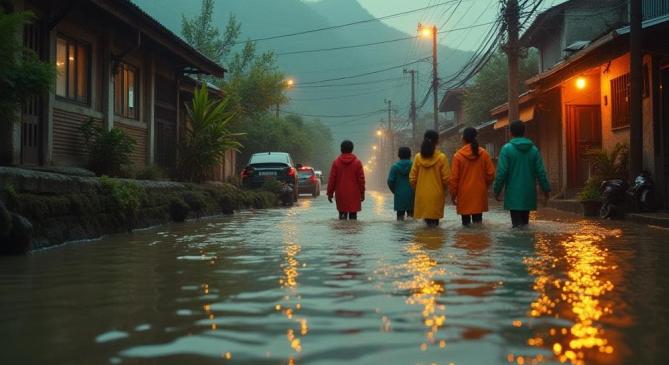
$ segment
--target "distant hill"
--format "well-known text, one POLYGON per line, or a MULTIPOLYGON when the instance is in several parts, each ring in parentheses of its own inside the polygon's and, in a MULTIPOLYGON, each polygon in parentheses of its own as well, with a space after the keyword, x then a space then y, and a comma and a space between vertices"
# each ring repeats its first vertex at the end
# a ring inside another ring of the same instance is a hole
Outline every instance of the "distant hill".
MULTIPOLYGON (((299 0, 226 0, 217 2, 214 17, 222 30, 230 14, 235 14, 242 25, 241 40, 292 33, 373 18, 356 0, 327 0, 305 3, 299 0)), ((391 98, 399 110, 398 119, 406 118, 410 92, 408 78, 403 78, 402 68, 338 82, 344 84, 363 84, 338 87, 297 87, 289 92, 293 100, 285 109, 307 115, 324 115, 329 116, 354 115, 384 109, 384 98, 391 98), (382 81, 390 78, 399 78, 391 81, 382 81)), ((279 56, 279 64, 286 73, 301 83, 361 74, 403 64, 430 55, 431 50, 429 41, 408 40, 380 45, 326 52, 279 56)), ((411 36, 378 21, 343 28, 258 42, 259 50, 272 49, 278 53, 362 44, 401 38, 411 36)), ((199 12, 200 0, 133 0, 142 8, 176 33, 180 33, 181 15, 191 16, 199 12)), ((381 112, 362 117, 336 118, 319 118, 330 125, 336 138, 350 138, 359 143, 367 143, 371 138, 371 132, 385 114, 381 112)), ((450 74, 463 64, 470 53, 440 46, 440 72, 450 74)), ((420 100, 429 87, 430 66, 428 62, 410 66, 419 69, 420 82, 417 93, 420 100)))

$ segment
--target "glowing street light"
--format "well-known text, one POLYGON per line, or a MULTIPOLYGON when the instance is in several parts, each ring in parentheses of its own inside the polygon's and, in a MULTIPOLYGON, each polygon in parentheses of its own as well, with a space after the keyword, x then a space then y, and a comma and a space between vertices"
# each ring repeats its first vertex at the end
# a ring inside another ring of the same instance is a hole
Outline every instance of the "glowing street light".
POLYGON ((419 33, 421 37, 426 38, 431 38, 433 33, 431 28, 420 25, 419 26, 419 33))
POLYGON ((379 129, 379 130, 376 131, 376 135, 380 137, 381 136, 383 135, 383 131, 379 129))
POLYGON ((373 150, 377 150, 377 146, 375 145, 373 145, 372 148, 373 150))

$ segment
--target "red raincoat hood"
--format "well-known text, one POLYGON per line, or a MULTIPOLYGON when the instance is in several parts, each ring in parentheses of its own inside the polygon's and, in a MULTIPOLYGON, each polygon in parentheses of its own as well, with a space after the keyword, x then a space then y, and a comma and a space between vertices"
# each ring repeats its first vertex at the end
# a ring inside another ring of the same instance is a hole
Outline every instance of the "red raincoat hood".
POLYGON ((351 153, 343 153, 345 154, 341 154, 337 159, 338 162, 344 164, 344 165, 348 165, 357 160, 357 156, 351 153))

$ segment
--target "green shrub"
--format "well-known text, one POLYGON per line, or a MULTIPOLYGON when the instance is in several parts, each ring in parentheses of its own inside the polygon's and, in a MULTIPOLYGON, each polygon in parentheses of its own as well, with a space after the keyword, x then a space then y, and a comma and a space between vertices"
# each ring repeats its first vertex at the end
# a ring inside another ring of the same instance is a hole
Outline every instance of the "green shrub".
POLYGON ((200 192, 191 191, 183 193, 183 199, 193 212, 199 217, 201 213, 205 210, 207 204, 206 197, 200 192))
POLYGON ((150 165, 142 169, 135 175, 135 179, 156 181, 161 180, 167 180, 167 173, 160 167, 156 165, 150 165))
POLYGON ((178 198, 173 198, 170 204, 170 215, 171 219, 175 222, 184 222, 188 216, 190 210, 190 206, 182 199, 178 198))
POLYGON ((601 194, 599 189, 600 181, 592 178, 587 181, 582 190, 578 192, 577 197, 578 200, 583 202, 590 201, 602 201, 601 194))
POLYGON ((8 205, 12 206, 16 205, 18 195, 14 186, 14 185, 10 184, 6 184, 2 189, 2 197, 8 205))
POLYGON ((116 128, 106 130, 91 119, 82 125, 81 129, 89 155, 89 168, 98 175, 119 176, 123 176, 125 167, 131 165, 130 157, 136 144, 135 140, 126 134, 123 130, 116 128))
POLYGON ((180 178, 186 181, 203 182, 209 178, 213 170, 222 160, 227 150, 236 150, 242 146, 238 141, 240 134, 230 132, 228 127, 230 122, 235 118, 235 113, 230 111, 229 103, 231 97, 227 97, 220 101, 211 100, 205 84, 199 89, 195 90, 191 106, 186 106, 188 120, 184 129, 184 134, 179 143, 178 168, 180 178))
POLYGON ((266 180, 261 187, 262 192, 263 191, 270 192, 276 194, 277 196, 280 195, 284 187, 284 183, 280 182, 276 180, 266 180))
POLYGON ((142 201, 146 194, 144 190, 134 183, 126 181, 126 182, 115 180, 105 176, 100 179, 104 191, 110 194, 118 210, 118 213, 127 218, 135 217, 139 210, 142 201))

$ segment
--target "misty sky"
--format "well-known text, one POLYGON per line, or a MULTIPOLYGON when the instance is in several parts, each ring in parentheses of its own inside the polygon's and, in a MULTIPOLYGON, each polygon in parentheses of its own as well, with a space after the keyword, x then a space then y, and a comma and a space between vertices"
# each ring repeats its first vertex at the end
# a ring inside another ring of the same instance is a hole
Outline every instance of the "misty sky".
MULTIPOLYGON (((474 24, 481 24, 493 21, 498 16, 499 6, 499 0, 464 0, 459 3, 455 1, 451 4, 446 4, 423 11, 383 21, 389 25, 409 34, 415 33, 419 22, 426 24, 432 24, 436 22, 439 27, 444 26, 443 30, 448 30, 474 24)), ((358 2, 374 16, 378 17, 447 2, 450 0, 358 0, 358 2)), ((455 31, 450 39, 447 35, 439 39, 441 43, 457 49, 472 50, 477 47, 488 28, 484 26, 470 31, 455 31), (453 38, 458 39, 453 42, 453 38)), ((566 0, 546 0, 543 9, 563 2, 566 0)), ((319 0, 302 0, 306 2, 313 2, 319 0)))

